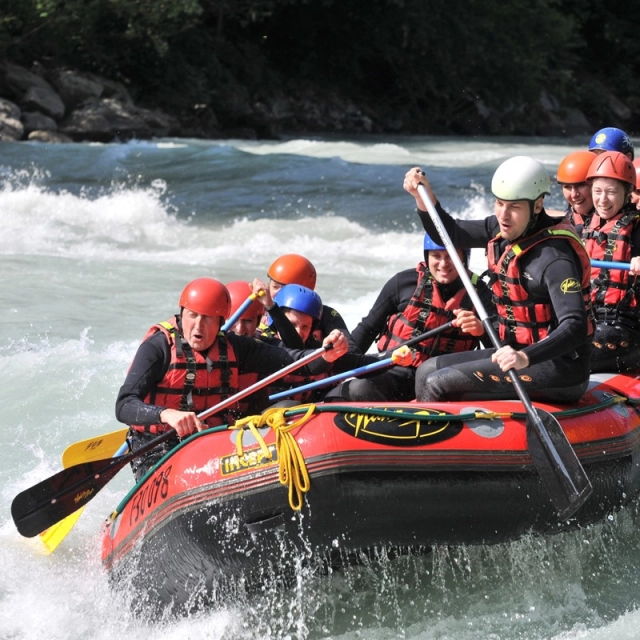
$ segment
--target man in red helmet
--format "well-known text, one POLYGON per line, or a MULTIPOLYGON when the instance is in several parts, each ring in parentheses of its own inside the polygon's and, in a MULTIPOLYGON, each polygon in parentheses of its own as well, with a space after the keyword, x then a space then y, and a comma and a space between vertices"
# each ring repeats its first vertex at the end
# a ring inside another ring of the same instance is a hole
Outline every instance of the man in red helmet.
MULTIPOLYGON (((240 315, 229 330, 238 335, 251 336, 255 335, 264 312, 264 307, 260 299, 254 299, 240 315)), ((229 316, 233 316, 246 301, 253 294, 251 285, 245 281, 231 281, 226 286, 231 298, 231 304, 229 316)))
MULTIPOLYGON (((211 278, 199 278, 188 284, 179 298, 179 314, 150 328, 137 351, 116 400, 116 418, 130 427, 129 440, 132 450, 136 450, 172 427, 176 432, 175 438, 166 441, 146 455, 132 460, 132 467, 137 480, 184 437, 210 426, 235 419, 233 412, 213 415, 203 424, 196 415, 240 391, 243 375, 248 373, 271 374, 308 355, 310 351, 289 349, 268 344, 250 337, 221 332, 220 328, 230 310, 230 294, 223 284, 211 278)), ((334 345, 321 358, 300 369, 314 375, 326 371, 330 364, 347 352, 347 340, 338 330, 325 337, 323 345, 334 345)))

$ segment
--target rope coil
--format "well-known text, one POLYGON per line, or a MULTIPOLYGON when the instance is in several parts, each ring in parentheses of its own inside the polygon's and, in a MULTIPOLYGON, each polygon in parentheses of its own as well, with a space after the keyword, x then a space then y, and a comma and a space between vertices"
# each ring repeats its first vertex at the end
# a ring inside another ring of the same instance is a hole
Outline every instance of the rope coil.
POLYGON ((282 485, 287 485, 289 503, 293 511, 299 511, 304 503, 304 495, 310 488, 310 479, 304 458, 299 446, 291 431, 305 424, 313 415, 317 406, 313 404, 297 406, 297 409, 306 411, 303 416, 288 425, 284 414, 291 408, 270 408, 258 416, 252 416, 238 420, 231 428, 238 429, 236 441, 237 452, 239 456, 243 456, 243 435, 247 429, 252 433, 267 458, 271 460, 272 456, 258 428, 263 427, 270 427, 275 432, 276 449, 279 466, 279 480, 282 485))

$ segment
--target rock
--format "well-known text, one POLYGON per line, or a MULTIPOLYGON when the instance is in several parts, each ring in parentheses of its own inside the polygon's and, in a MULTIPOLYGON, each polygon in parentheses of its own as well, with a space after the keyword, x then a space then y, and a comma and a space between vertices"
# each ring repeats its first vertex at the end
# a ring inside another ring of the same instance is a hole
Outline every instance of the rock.
POLYGON ((125 86, 120 83, 110 79, 92 75, 88 77, 97 78, 104 86, 103 97, 115 99, 127 105, 134 105, 134 102, 125 86))
POLYGON ((18 105, 4 98, 0 98, 0 116, 20 120, 21 116, 21 110, 18 105))
POLYGON ((30 86, 27 90, 22 99, 21 103, 23 107, 37 110, 46 114, 57 120, 61 118, 65 112, 65 106, 61 98, 51 87, 35 86, 30 86))
POLYGON ((565 110, 564 119, 564 124, 563 135, 586 135, 590 136, 593 132, 594 128, 585 115, 585 114, 576 108, 569 108, 565 110))
POLYGON ((28 138, 29 141, 33 141, 47 143, 73 143, 74 141, 68 136, 59 132, 43 130, 36 130, 29 133, 28 138))
POLYGON ((99 98, 103 94, 105 86, 95 77, 91 77, 69 69, 56 69, 50 76, 52 83, 59 93, 66 106, 70 108, 74 107, 90 98, 99 98))
POLYGON ((25 133, 29 134, 34 131, 38 130, 49 131, 57 131, 57 126, 56 121, 49 117, 39 112, 24 112, 21 119, 24 126, 25 133))
POLYGON ((105 142, 117 139, 126 140, 133 138, 148 139, 155 136, 162 137, 169 135, 177 126, 174 119, 159 110, 150 110, 123 103, 116 99, 89 99, 69 114, 61 124, 60 130, 75 140, 88 140, 105 142))
POLYGON ((28 90, 32 87, 38 87, 44 90, 53 91, 52 86, 40 75, 32 72, 21 66, 6 62, 1 68, 3 76, 3 84, 15 99, 20 101, 28 90))
POLYGON ((20 120, 9 116, 1 115, 0 113, 0 142, 16 141, 21 140, 24 134, 24 128, 20 120))

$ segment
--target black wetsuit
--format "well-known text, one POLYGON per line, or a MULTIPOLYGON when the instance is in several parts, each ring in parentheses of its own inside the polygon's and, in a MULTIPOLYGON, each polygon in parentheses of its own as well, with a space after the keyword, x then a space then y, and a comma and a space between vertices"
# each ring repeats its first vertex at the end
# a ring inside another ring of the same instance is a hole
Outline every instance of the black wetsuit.
MULTIPOLYGON (((360 351, 365 353, 379 336, 385 332, 390 317, 405 310, 417 288, 419 275, 416 267, 397 273, 385 283, 371 309, 354 330, 353 338, 360 351)), ((378 401, 407 401, 415 398, 415 379, 416 371, 414 367, 391 366, 387 369, 356 379, 344 382, 327 396, 327 400, 378 401)), ((446 302, 464 286, 459 278, 447 285, 437 284, 441 297, 446 302)), ((476 288, 480 297, 490 313, 494 310, 491 298, 491 291, 483 281, 479 280, 476 288)))
MULTIPOLYGON (((591 341, 588 335, 589 321, 581 293, 565 294, 561 285, 569 278, 582 282, 582 271, 578 256, 567 241, 560 239, 548 239, 536 245, 526 252, 519 261, 522 277, 520 283, 533 299, 550 302, 553 310, 553 328, 545 339, 530 345, 510 345, 515 349, 525 351, 531 365, 517 372, 531 399, 563 402, 573 402, 579 399, 587 389, 590 370, 591 341)), ((506 373, 490 360, 495 348, 440 356, 422 363, 416 375, 416 397, 420 400, 474 400, 488 398, 516 399, 517 394, 506 373)), ((496 217, 492 215, 482 220, 454 220, 437 203, 436 207, 454 245, 459 248, 485 247, 499 233, 499 225, 496 217)), ((550 217, 542 210, 531 233, 557 224, 559 219, 550 217)), ((425 231, 437 242, 440 237, 428 214, 418 210, 425 231)), ((501 250, 509 243, 502 241, 501 250)))

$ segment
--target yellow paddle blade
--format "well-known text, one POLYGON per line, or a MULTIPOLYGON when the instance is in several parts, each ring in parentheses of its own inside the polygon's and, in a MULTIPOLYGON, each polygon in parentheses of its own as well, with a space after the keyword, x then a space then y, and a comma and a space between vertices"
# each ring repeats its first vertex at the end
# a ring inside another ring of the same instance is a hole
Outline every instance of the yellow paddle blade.
POLYGON ((47 555, 53 552, 70 531, 73 527, 83 511, 84 507, 82 507, 59 522, 53 525, 38 535, 43 543, 46 550, 45 552, 47 555))
MULTIPOLYGON (((117 431, 87 439, 70 445, 64 452, 62 456, 62 462, 65 469, 81 463, 104 459, 113 456, 124 442, 128 429, 122 429, 117 431)), ((71 530, 82 513, 84 507, 82 507, 38 535, 43 543, 47 554, 52 553, 71 530)))
POLYGON ((127 429, 120 430, 98 436, 72 444, 64 452, 62 456, 63 467, 68 468, 77 464, 99 460, 111 457, 123 443, 128 431, 127 429))

